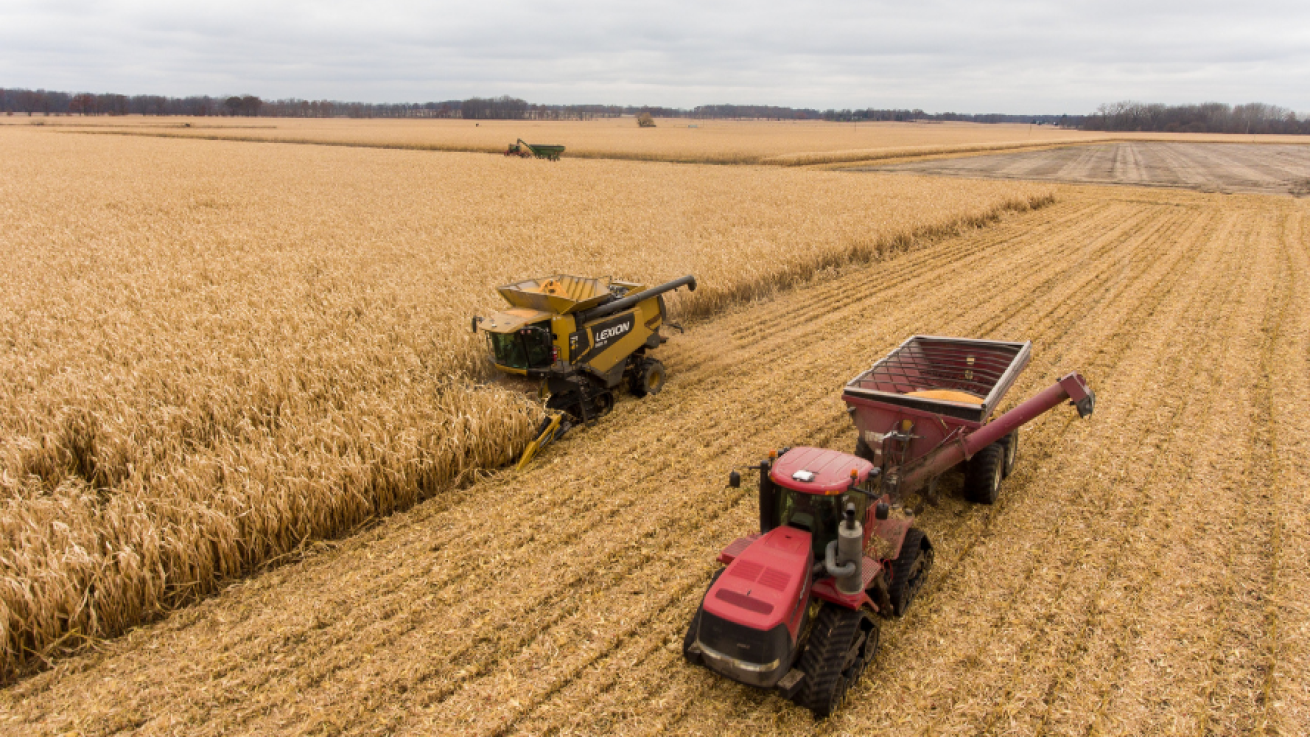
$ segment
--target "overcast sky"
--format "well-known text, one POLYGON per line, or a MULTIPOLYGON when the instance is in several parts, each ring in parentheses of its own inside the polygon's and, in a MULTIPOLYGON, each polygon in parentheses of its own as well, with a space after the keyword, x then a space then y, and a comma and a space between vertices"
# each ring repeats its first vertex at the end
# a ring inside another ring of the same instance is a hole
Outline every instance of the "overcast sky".
POLYGON ((870 0, 800 3, 655 0, 640 2, 574 0, 453 2, 228 0, 195 3, 159 0, 0 0, 0 86, 180 96, 238 94, 377 102, 416 102, 508 94, 534 102, 640 104, 686 107, 712 103, 769 104, 819 108, 916 107, 931 112, 1084 113, 1104 102, 1130 99, 1171 103, 1261 101, 1310 113, 1310 1, 1177 0, 1001 2, 962 0, 870 0))

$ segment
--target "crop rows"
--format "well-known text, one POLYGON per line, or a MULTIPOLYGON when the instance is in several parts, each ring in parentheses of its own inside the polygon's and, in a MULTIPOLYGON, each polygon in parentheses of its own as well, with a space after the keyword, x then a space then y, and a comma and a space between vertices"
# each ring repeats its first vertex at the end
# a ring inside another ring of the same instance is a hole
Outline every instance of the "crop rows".
POLYGON ((971 507, 949 491, 921 516, 940 553, 930 582, 907 618, 884 625, 884 649, 846 710, 819 729, 835 733, 1297 733, 1310 705, 1303 676, 1310 663, 1305 452, 1304 382, 1310 335, 1303 304, 1310 286, 1310 241, 1301 204, 1288 200, 1069 189, 1058 204, 873 265, 844 267, 829 280, 700 323, 662 349, 673 374, 665 394, 623 402, 601 425, 576 432, 525 473, 500 473, 436 499, 107 646, 104 653, 69 660, 8 690, 5 703, 20 731, 251 733, 302 731, 498 734, 812 732, 812 718, 787 702, 686 666, 678 655, 681 633, 712 571, 716 550, 755 524, 754 494, 721 486, 727 470, 779 445, 807 443, 844 448, 853 440, 836 387, 908 334, 918 332, 1034 340, 1036 357, 1011 396, 1026 397, 1069 369, 1083 369, 1099 394, 1098 413, 1087 422, 1060 408, 1025 431, 1019 465, 995 508, 971 507))

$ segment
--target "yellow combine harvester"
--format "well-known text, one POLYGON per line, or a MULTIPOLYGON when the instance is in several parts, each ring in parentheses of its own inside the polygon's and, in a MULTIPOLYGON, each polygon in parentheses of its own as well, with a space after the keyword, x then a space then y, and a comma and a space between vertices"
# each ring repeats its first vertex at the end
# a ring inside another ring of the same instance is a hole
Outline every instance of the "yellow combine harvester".
POLYGON ((497 288, 511 308, 488 316, 473 318, 472 329, 487 334, 492 361, 497 369, 506 373, 542 379, 549 396, 546 407, 562 412, 547 420, 520 460, 520 468, 542 446, 559 436, 575 422, 586 422, 610 412, 615 402, 614 391, 626 381, 631 392, 639 397, 660 392, 665 378, 664 365, 646 354, 666 340, 658 334, 666 316, 663 294, 684 286, 694 292, 697 280, 689 275, 647 290, 640 284, 597 278, 558 275, 545 278, 527 280, 497 288))

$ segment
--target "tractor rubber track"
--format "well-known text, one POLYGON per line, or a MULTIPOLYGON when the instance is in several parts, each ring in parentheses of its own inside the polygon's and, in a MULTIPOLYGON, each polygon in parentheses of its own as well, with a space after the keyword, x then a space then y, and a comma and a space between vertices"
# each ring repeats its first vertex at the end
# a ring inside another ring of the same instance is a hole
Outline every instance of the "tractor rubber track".
MULTIPOLYGON (((858 612, 825 604, 815 619, 809 642, 801 656, 799 667, 806 675, 806 682, 802 684, 797 703, 824 716, 835 709, 830 700, 843 674, 844 660, 858 633, 862 615, 858 612)), ((844 693, 839 700, 844 701, 844 693)))

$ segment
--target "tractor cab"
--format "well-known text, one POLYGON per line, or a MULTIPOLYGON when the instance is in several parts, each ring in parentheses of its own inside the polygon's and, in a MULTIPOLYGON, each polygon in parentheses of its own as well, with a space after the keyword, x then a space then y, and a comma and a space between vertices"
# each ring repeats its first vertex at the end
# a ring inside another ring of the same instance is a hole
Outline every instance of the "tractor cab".
POLYGON ((763 489, 762 508, 771 507, 772 514, 761 514, 762 533, 783 525, 810 532, 812 549, 817 558, 822 558, 828 544, 837 539, 839 526, 848 507, 854 505, 855 518, 864 523, 870 499, 876 496, 878 472, 868 461, 836 451, 809 447, 797 447, 777 457, 768 473, 769 489, 763 489))

